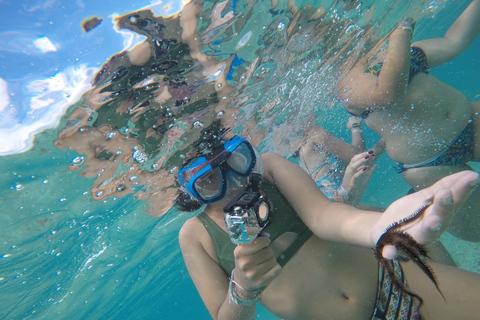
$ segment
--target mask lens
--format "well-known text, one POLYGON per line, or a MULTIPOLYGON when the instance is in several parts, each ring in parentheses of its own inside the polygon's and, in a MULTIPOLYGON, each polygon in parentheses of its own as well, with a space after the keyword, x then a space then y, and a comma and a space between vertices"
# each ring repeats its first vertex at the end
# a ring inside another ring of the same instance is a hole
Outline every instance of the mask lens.
POLYGON ((184 169, 180 171, 181 178, 183 182, 188 184, 192 177, 193 177, 200 171, 209 164, 204 157, 202 157, 194 162, 191 167, 190 169, 184 169))
POLYGON ((211 198, 215 197, 221 194, 223 185, 223 176, 220 168, 217 167, 207 172, 198 178, 196 180, 194 184, 195 191, 204 199, 207 200, 211 198))
POLYGON ((227 160, 227 163, 232 170, 233 171, 241 175, 246 175, 250 174, 254 164, 254 154, 251 150, 246 143, 242 143, 235 149, 227 160))

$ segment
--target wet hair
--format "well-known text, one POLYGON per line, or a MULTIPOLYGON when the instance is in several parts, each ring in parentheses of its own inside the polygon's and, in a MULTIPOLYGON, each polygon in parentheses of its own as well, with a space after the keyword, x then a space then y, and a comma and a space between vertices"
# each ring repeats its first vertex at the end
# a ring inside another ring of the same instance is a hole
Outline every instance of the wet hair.
POLYGON ((200 209, 203 205, 203 204, 198 201, 187 193, 183 191, 180 190, 180 192, 174 202, 175 207, 184 212, 192 212, 200 209))

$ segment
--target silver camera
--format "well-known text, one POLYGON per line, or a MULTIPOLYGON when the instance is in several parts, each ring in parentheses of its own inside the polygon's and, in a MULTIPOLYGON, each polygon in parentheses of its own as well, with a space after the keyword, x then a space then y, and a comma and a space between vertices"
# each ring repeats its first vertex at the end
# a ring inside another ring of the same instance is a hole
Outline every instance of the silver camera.
POLYGON ((224 219, 227 227, 227 231, 231 240, 234 244, 245 243, 251 243, 262 231, 269 224, 270 205, 267 197, 262 195, 258 192, 245 191, 237 195, 224 209, 225 214, 224 219))

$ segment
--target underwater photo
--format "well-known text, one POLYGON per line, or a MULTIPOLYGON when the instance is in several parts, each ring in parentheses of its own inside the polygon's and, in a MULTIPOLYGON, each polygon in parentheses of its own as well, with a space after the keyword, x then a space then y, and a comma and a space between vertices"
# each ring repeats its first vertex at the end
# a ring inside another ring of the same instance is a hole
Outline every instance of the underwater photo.
POLYGON ((480 173, 480 0, 164 0, 116 1, 0 0, 0 267, 0 319, 448 319, 458 307, 460 319, 477 319, 479 306, 471 301, 480 290, 480 191, 475 173, 480 173))

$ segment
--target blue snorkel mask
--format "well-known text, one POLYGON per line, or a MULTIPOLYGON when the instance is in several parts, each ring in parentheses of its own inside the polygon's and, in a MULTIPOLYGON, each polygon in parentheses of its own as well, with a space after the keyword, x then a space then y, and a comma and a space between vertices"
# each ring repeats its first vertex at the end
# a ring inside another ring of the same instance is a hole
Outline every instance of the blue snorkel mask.
POLYGON ((191 195, 204 204, 212 203, 220 200, 225 197, 228 188, 240 183, 241 178, 246 178, 251 175, 253 171, 258 171, 261 164, 261 159, 257 155, 255 150, 249 142, 239 136, 235 136, 223 145, 217 148, 211 153, 198 159, 190 165, 180 170, 178 176, 179 181, 183 188, 191 195))
POLYGON ((230 239, 234 244, 245 243, 251 243, 269 223, 270 209, 270 204, 267 196, 260 193, 260 186, 262 179, 263 169, 260 157, 249 142, 239 137, 235 136, 210 154, 197 159, 193 164, 179 171, 178 178, 183 188, 202 203, 206 204, 218 201, 225 197, 227 190, 238 189, 239 193, 224 207, 224 218, 230 239), (248 184, 245 178, 249 177, 248 184))

